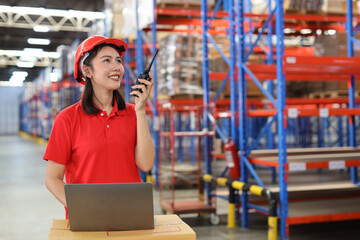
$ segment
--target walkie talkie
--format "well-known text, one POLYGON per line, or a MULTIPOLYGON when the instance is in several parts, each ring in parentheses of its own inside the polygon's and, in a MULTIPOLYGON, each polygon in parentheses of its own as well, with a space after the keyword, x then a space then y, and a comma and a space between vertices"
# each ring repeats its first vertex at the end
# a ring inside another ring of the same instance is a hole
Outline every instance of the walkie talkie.
MULTIPOLYGON (((144 84, 139 82, 138 79, 144 79, 150 81, 151 81, 151 79, 149 75, 149 73, 151 69, 153 63, 158 52, 158 49, 157 49, 148 68, 143 71, 138 77, 135 84, 138 85, 136 84, 141 84, 146 85, 144 84)), ((140 91, 142 94, 142 90, 140 89, 134 89, 134 91, 140 91)), ((136 94, 135 96, 137 97, 136 94)))

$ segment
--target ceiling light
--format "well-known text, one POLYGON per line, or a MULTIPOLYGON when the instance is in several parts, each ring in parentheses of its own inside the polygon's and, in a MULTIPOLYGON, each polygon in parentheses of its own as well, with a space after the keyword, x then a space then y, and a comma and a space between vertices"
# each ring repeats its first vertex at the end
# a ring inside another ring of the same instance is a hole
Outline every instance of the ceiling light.
MULTIPOLYGON (((12 86, 22 86, 24 81, 25 81, 26 77, 23 73, 22 75, 12 75, 10 79, 9 80, 9 85, 12 86)), ((27 72, 26 73, 27 75, 27 72)))
POLYGON ((335 35, 336 34, 336 30, 330 29, 328 31, 327 29, 327 34, 330 35, 335 35))
POLYGON ((41 7, 38 8, 30 7, 14 6, 7 10, 10 12, 10 11, 14 13, 23 14, 40 15, 44 15, 41 13, 43 13, 45 9, 41 7))
POLYGON ((34 63, 32 62, 24 62, 18 61, 16 65, 21 68, 32 68, 34 67, 34 63))
POLYGON ((106 15, 102 12, 85 11, 71 10, 46 9, 45 8, 33 7, 24 7, 0 5, 0 12, 2 12, 9 13, 9 12, 18 14, 23 15, 39 15, 47 17, 48 16, 55 16, 71 18, 74 17, 79 17, 89 19, 104 19, 106 15))
POLYGON ((11 79, 13 78, 9 79, 9 81, 8 86, 12 86, 13 87, 17 86, 21 86, 23 85, 23 81, 20 79, 11 79))
POLYGON ((285 34, 289 34, 297 32, 293 29, 289 28, 285 28, 284 31, 285 34))
POLYGON ((89 19, 103 19, 105 18, 105 14, 102 12, 84 11, 72 10, 68 10, 68 16, 77 17, 81 17, 89 19))
POLYGON ((311 34, 312 32, 312 30, 310 29, 301 29, 300 32, 302 34, 311 34))
POLYGON ((12 74, 12 76, 20 76, 18 77, 22 76, 27 77, 28 76, 28 72, 24 71, 14 71, 12 74))
POLYGON ((23 55, 22 57, 21 55, 19 59, 24 62, 33 62, 38 61, 38 58, 35 56, 31 56, 23 55))
POLYGON ((50 31, 50 27, 42 25, 36 25, 38 26, 34 26, 33 29, 35 32, 48 32, 50 31))
POLYGON ((33 38, 28 38, 27 41, 29 44, 40 45, 49 45, 51 41, 49 39, 33 38))
POLYGON ((59 74, 57 72, 54 72, 50 73, 50 81, 53 82, 57 82, 59 79, 59 74))
POLYGON ((25 56, 34 56, 38 58, 46 57, 55 59, 59 58, 61 54, 58 52, 51 52, 37 51, 33 51, 23 50, 25 51, 17 50, 1 50, 0 48, 0 55, 4 55, 13 57, 14 56, 18 57, 25 56))
POLYGON ((22 50, 26 52, 37 53, 43 52, 45 51, 41 48, 25 48, 22 50))

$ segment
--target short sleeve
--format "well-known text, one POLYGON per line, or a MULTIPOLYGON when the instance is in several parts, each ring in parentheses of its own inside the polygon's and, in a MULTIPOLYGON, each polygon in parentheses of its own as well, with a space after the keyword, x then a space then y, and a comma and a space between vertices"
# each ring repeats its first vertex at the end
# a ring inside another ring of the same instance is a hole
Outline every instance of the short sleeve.
POLYGON ((44 160, 49 160, 65 165, 67 164, 71 157, 71 127, 69 119, 61 117, 60 113, 55 119, 54 123, 50 137, 45 153, 43 157, 44 160))

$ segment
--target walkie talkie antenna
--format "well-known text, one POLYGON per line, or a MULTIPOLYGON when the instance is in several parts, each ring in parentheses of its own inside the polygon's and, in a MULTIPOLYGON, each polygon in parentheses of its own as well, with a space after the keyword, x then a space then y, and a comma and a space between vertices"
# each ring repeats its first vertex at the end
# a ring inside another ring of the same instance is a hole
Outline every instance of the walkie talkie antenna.
POLYGON ((158 48, 155 53, 149 66, 147 70, 146 68, 146 71, 150 72, 152 65, 158 52, 158 48))
MULTIPOLYGON (((157 49, 148 68, 143 71, 138 77, 135 83, 135 85, 142 84, 146 86, 146 84, 142 83, 139 82, 138 79, 144 79, 150 81, 151 81, 151 79, 149 75, 150 71, 151 68, 155 58, 158 52, 158 49, 157 49)), ((139 88, 135 88, 134 91, 139 91, 141 94, 142 92, 143 91, 139 88)), ((133 96, 137 97, 139 96, 135 95, 133 96)))

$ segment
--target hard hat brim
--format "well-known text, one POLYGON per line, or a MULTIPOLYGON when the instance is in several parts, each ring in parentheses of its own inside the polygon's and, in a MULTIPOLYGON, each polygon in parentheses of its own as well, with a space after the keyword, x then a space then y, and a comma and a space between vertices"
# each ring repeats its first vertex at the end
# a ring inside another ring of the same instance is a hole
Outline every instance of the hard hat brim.
POLYGON ((106 44, 113 45, 117 47, 117 50, 120 56, 124 55, 127 49, 127 44, 125 41, 115 38, 108 38, 100 36, 94 36, 88 38, 82 42, 79 46, 75 55, 74 74, 75 79, 79 82, 83 84, 85 84, 84 80, 81 78, 84 77, 81 72, 81 69, 79 69, 79 63, 80 59, 84 56, 84 54, 91 51, 97 46, 102 44, 106 44))

